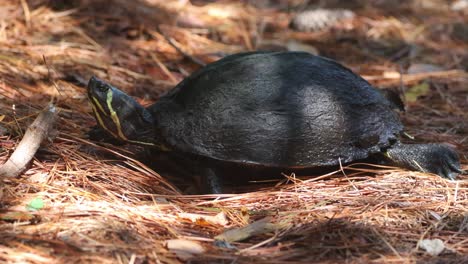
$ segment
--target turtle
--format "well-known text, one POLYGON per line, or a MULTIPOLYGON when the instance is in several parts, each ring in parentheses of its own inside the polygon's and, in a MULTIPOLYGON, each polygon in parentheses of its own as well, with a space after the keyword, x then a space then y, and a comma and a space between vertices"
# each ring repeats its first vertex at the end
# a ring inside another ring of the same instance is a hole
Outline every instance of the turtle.
POLYGON ((458 153, 447 144, 405 144, 400 141, 404 128, 394 103, 360 76, 334 60, 304 52, 277 52, 256 51, 229 55, 202 68, 187 77, 146 109, 133 98, 110 84, 94 76, 89 81, 87 91, 94 115, 100 128, 113 137, 124 142, 141 145, 166 153, 174 153, 189 160, 203 160, 199 164, 201 174, 209 192, 218 193, 222 191, 222 168, 230 164, 247 168, 274 168, 291 171, 303 169, 336 166, 366 159, 371 157, 381 163, 394 165, 402 168, 436 174, 453 180, 462 172, 458 153))

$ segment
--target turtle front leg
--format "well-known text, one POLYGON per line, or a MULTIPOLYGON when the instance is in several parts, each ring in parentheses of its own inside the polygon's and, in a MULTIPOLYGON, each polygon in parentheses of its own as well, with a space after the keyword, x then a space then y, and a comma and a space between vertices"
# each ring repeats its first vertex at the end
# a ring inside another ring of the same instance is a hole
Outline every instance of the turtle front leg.
POLYGON ((178 153, 173 153, 172 160, 177 161, 175 166, 179 172, 175 174, 185 183, 190 179, 192 184, 185 189, 184 193, 189 194, 218 194, 223 193, 223 185, 218 173, 219 169, 213 166, 213 167, 206 164, 206 162, 200 160, 196 157, 189 157, 176 154, 178 153))
POLYGON ((87 134, 88 134, 88 138, 92 140, 93 141, 103 142, 119 146, 119 145, 123 145, 126 143, 125 142, 119 139, 114 137, 105 130, 98 125, 96 125, 89 130, 87 134))
POLYGON ((399 143, 386 150, 385 155, 394 165, 408 169, 437 174, 442 177, 453 180, 460 174, 464 172, 461 170, 459 157, 456 151, 447 145, 441 144, 403 144, 399 143))
POLYGON ((198 171, 200 172, 199 173, 201 178, 200 183, 200 189, 202 193, 207 194, 219 194, 223 193, 222 183, 220 177, 216 174, 216 170, 212 168, 203 168, 198 171))

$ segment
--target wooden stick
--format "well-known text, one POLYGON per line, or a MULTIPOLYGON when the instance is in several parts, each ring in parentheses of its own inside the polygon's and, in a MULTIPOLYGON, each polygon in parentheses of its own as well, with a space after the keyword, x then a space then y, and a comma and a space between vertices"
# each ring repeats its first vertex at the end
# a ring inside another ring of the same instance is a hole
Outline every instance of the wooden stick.
POLYGON ((56 108, 52 103, 42 111, 28 128, 23 138, 9 159, 0 168, 0 177, 16 177, 22 173, 37 151, 42 141, 47 138, 55 122, 57 114, 56 108))
POLYGON ((182 55, 187 59, 188 59, 194 63, 202 67, 206 66, 206 63, 199 59, 191 55, 185 51, 179 46, 181 46, 176 40, 169 36, 159 27, 159 32, 171 46, 173 46, 176 50, 178 52, 182 55))

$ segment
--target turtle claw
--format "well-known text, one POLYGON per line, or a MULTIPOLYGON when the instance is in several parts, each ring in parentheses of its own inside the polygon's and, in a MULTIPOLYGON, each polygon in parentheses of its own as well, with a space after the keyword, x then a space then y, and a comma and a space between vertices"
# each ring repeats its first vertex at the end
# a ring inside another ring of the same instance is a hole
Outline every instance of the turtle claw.
MULTIPOLYGON (((463 171, 460 170, 454 167, 453 164, 444 164, 447 166, 442 167, 441 166, 437 172, 432 172, 444 178, 450 179, 451 180, 455 180, 457 176, 463 172, 463 171)), ((430 172, 429 170, 428 172, 430 172)))
POLYGON ((455 150, 448 146, 443 144, 398 144, 388 150, 389 157, 395 165, 414 170, 418 170, 424 172, 436 174, 444 178, 455 180, 458 175, 463 173, 460 166, 459 157, 455 150))
POLYGON ((459 162, 455 162, 451 161, 453 162, 447 162, 446 165, 446 169, 444 171, 445 178, 452 179, 450 180, 455 180, 458 175, 462 174, 466 174, 466 171, 461 170, 459 162))

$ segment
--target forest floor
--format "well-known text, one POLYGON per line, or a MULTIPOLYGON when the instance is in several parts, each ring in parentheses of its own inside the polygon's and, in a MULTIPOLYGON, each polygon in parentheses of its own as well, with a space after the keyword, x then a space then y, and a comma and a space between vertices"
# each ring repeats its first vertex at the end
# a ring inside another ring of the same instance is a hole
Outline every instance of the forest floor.
POLYGON ((350 165, 329 174, 306 177, 289 176, 269 183, 246 183, 233 194, 213 195, 183 195, 166 175, 160 176, 157 163, 150 168, 138 160, 141 149, 129 146, 115 146, 90 140, 87 132, 96 124, 86 94, 87 81, 93 75, 103 78, 133 96, 144 105, 149 105, 200 66, 237 52, 255 50, 304 50, 338 60, 379 88, 394 88, 401 91, 406 101, 406 111, 401 114, 407 133, 415 137, 414 142, 445 142, 455 147, 460 155, 463 169, 468 169, 468 9, 456 9, 455 1, 285 1, 225 1, 135 0, 92 1, 4 0, 0 6, 0 165, 7 160, 36 116, 53 100, 59 113, 53 132, 36 154, 30 166, 19 178, 4 178, 0 196, 0 263, 338 263, 468 263, 468 175, 462 175, 454 182, 435 175, 388 167, 350 165), (298 12, 319 7, 332 9, 341 8, 353 10, 353 16, 310 32, 300 32, 291 28, 290 22, 298 12))

